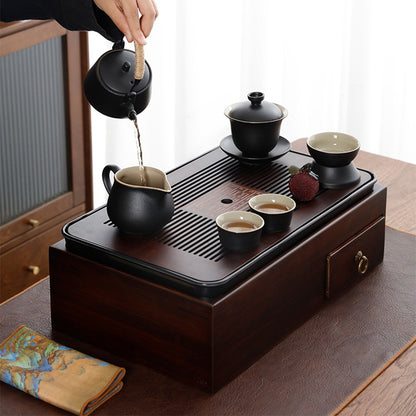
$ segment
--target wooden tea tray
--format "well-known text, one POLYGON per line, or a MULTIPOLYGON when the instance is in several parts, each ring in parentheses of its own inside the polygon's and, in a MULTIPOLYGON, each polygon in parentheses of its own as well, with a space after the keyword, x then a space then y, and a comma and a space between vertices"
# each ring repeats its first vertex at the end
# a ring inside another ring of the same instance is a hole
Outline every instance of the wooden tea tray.
POLYGON ((361 181, 355 186, 339 190, 324 190, 311 202, 298 205, 288 232, 263 235, 258 249, 240 255, 223 251, 216 232, 215 218, 219 213, 234 209, 248 209, 247 202, 252 195, 264 192, 273 192, 290 195, 288 165, 300 166, 311 161, 309 156, 291 151, 278 160, 262 165, 245 165, 227 156, 218 148, 168 173, 173 190, 176 210, 174 218, 160 233, 150 237, 133 237, 121 234, 108 220, 104 206, 68 224, 64 230, 65 239, 49 249, 52 328, 136 362, 140 362, 184 382, 210 392, 217 391, 247 368, 284 337, 304 322, 330 299, 335 298, 371 274, 383 260, 386 204, 386 188, 376 183, 375 175, 360 169, 361 181))
POLYGON ((105 206, 90 212, 66 225, 63 230, 67 250, 97 262, 151 281, 171 287, 199 298, 214 298, 220 296, 304 238, 371 192, 376 181, 375 175, 360 168, 361 180, 357 185, 345 189, 333 190, 322 190, 312 202, 297 204, 289 231, 272 234, 263 234, 258 249, 245 253, 231 253, 224 250, 218 238, 215 221, 217 214, 232 210, 248 210, 248 200, 258 193, 278 193, 291 196, 288 184, 290 178, 288 167, 292 165, 300 166, 313 161, 310 156, 291 151, 279 159, 265 164, 248 165, 231 158, 217 148, 168 173, 168 178, 171 185, 175 204, 175 215, 162 231, 149 237, 130 236, 120 233, 108 218, 105 206))

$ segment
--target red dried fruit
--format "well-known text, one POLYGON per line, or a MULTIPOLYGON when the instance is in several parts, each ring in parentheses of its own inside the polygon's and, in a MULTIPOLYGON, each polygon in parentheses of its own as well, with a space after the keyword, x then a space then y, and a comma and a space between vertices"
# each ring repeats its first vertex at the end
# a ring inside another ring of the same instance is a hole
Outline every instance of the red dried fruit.
MULTIPOLYGON (((310 166, 306 165, 300 169, 299 172, 294 174, 291 178, 289 182, 289 188, 295 200, 300 202, 304 202, 311 201, 315 197, 318 192, 319 188, 319 182, 316 178, 311 175, 310 170, 310 166)), ((292 166, 290 171, 293 172, 292 166)))

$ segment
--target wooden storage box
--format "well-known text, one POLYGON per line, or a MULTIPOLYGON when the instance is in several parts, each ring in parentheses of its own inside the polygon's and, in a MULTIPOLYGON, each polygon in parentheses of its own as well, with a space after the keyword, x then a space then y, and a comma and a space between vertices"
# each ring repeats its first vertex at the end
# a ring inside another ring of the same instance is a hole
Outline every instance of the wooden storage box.
MULTIPOLYGON (((383 259, 384 245, 386 188, 375 184, 370 191, 323 223, 318 224, 306 235, 302 234, 295 244, 260 263, 258 268, 249 268, 250 274, 225 285, 211 297, 191 295, 184 285, 169 284, 171 278, 163 280, 125 265, 127 258, 117 262, 109 249, 110 262, 104 261, 105 252, 96 257, 87 250, 84 254, 80 246, 77 254, 65 247, 65 240, 50 247, 51 312, 53 328, 170 375, 177 379, 211 392, 218 390, 257 360, 287 334, 301 324, 326 303, 326 298, 336 296, 367 275, 383 259)), ((310 211, 311 207, 305 204, 304 211, 310 211)), ((252 260, 243 258, 246 264, 252 260)))

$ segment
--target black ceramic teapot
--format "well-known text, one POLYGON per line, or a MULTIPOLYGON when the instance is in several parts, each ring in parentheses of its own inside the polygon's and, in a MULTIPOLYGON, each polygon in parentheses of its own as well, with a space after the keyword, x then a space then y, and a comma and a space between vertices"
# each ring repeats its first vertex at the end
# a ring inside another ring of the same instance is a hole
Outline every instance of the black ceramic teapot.
POLYGON ((101 56, 88 72, 84 81, 84 88, 87 99, 96 110, 109 117, 120 118, 128 117, 133 120, 138 113, 142 112, 147 106, 150 100, 152 75, 150 67, 144 59, 143 46, 135 43, 135 51, 124 49, 124 42, 120 41, 115 43, 112 49, 101 56))

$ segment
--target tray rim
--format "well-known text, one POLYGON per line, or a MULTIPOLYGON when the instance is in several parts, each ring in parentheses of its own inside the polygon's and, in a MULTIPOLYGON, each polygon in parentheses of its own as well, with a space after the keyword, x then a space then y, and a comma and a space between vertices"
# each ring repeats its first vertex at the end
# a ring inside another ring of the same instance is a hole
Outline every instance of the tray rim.
MULTIPOLYGON (((231 285, 238 284, 244 280, 251 274, 265 266, 269 261, 286 252, 300 241, 371 192, 377 180, 376 174, 362 168, 356 168, 360 171, 369 174, 369 179, 358 188, 353 190, 343 197, 342 200, 349 200, 346 206, 339 201, 310 219, 302 225, 286 235, 282 240, 266 248, 254 257, 241 264, 239 268, 214 281, 201 281, 191 276, 138 259, 115 250, 73 235, 69 232, 69 228, 74 224, 106 208, 106 204, 96 208, 69 222, 63 226, 62 231, 68 249, 76 254, 82 255, 91 250, 93 255, 89 259, 98 260, 113 268, 124 271, 139 277, 146 277, 141 273, 151 274, 151 280, 161 283, 168 281, 175 287, 189 287, 190 292, 195 292, 195 286, 203 294, 213 289, 225 290, 231 285), (114 260, 119 263, 114 265, 114 260), (311 222, 314 223, 311 229, 311 222)), ((206 155, 220 148, 216 147, 167 172, 167 176, 192 162, 202 158, 206 155)), ((311 156, 301 152, 290 150, 290 152, 303 156, 311 156)))

